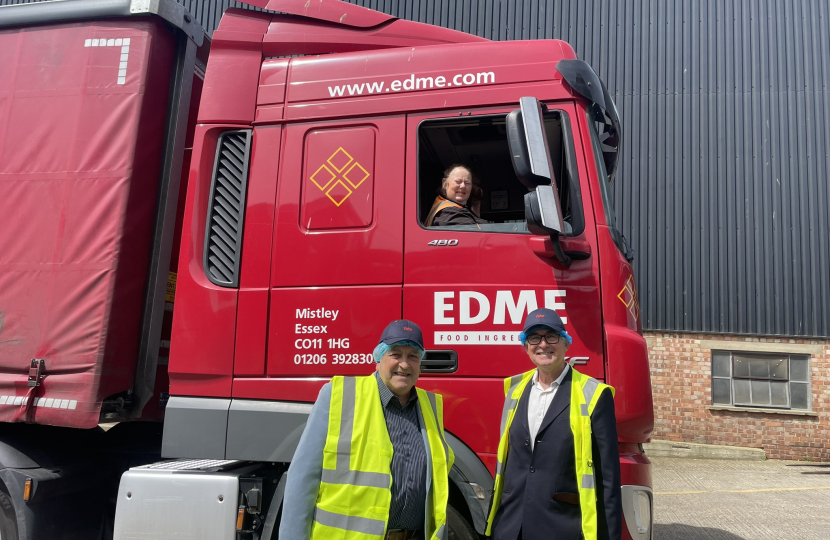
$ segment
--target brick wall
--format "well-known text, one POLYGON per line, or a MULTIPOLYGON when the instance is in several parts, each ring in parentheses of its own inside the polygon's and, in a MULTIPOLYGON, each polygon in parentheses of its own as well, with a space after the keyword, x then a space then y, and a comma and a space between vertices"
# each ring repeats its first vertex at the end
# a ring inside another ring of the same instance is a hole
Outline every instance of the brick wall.
POLYGON ((698 334, 675 334, 647 332, 655 414, 655 427, 653 439, 683 442, 761 448, 769 459, 784 459, 830 461, 830 341, 698 334), (809 345, 818 346, 820 353, 811 355, 812 412, 817 416, 805 416, 790 414, 720 410, 711 410, 711 349, 702 347, 710 340, 728 342, 729 349, 736 346, 763 347, 770 344, 809 345))

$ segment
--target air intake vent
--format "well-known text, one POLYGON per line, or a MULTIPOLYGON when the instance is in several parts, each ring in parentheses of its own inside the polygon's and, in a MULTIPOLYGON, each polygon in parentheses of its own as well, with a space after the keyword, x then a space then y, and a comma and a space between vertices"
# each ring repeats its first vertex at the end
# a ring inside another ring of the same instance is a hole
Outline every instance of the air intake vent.
POLYGON ((421 373, 452 373, 456 371, 458 367, 458 356, 456 351, 452 350, 427 350, 424 358, 421 363, 421 373))
POLYGON ((210 193, 206 229, 204 265, 207 276, 214 284, 226 287, 237 287, 239 282, 239 268, 241 253, 249 154, 251 134, 250 130, 227 131, 219 136, 210 193))

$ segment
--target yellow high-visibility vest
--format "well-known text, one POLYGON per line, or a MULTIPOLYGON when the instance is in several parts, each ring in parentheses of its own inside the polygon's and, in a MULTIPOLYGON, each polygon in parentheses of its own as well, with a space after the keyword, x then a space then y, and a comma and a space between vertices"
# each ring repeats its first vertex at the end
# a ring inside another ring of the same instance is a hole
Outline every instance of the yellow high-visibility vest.
MULTIPOLYGON (((570 425, 574 440, 576 472, 579 495, 583 536, 587 540, 597 540, 597 531, 596 494, 592 450, 591 429, 591 415, 602 392, 607 388, 614 394, 614 388, 571 368, 572 374, 570 412, 570 425)), ((536 369, 508 378, 504 381, 506 397, 501 420, 501 433, 497 456, 497 464, 493 496, 487 524, 486 535, 491 535, 493 521, 499 505, 504 486, 504 469, 509 451, 509 430, 522 395, 536 369)))
MULTIPOLYGON (((373 375, 364 377, 334 377, 331 382, 332 390, 328 428, 324 450, 322 476, 316 504, 311 536, 312 540, 364 540, 381 539, 385 536, 391 503, 391 464, 393 448, 387 429, 376 380, 373 375)), ((443 408, 441 396, 416 388, 420 408, 427 432, 428 446, 426 453, 431 465, 432 479, 431 519, 427 526, 425 538, 432 540, 447 540, 446 509, 449 494, 448 474, 455 457, 444 439, 443 422, 443 408)))

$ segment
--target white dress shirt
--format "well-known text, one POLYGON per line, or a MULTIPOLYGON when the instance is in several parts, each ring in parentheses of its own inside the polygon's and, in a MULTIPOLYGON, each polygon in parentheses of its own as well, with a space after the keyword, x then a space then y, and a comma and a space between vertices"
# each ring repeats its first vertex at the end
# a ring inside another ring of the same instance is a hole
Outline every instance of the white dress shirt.
POLYGON ((569 366, 566 361, 565 367, 560 375, 547 389, 543 389, 541 385, 538 381, 538 368, 534 373, 531 382, 531 387, 528 402, 528 423, 530 434, 530 439, 531 451, 533 450, 536 436, 549 407, 553 400, 557 390, 568 372, 569 366))

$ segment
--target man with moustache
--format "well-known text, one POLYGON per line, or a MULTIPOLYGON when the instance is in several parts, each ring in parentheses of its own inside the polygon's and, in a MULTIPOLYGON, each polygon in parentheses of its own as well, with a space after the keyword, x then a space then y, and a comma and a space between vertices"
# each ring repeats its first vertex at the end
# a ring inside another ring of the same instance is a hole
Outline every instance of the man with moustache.
POLYGON ((542 308, 528 313, 520 339, 535 369, 505 380, 506 399, 503 411, 494 492, 487 529, 494 540, 578 540, 617 540, 621 539, 622 521, 619 456, 612 388, 578 372, 565 362, 565 355, 572 340, 555 311, 542 308))
POLYGON ((375 374, 363 377, 335 377, 321 389, 289 469, 279 537, 292 540, 350 539, 407 540, 447 540, 446 509, 449 493, 448 476, 454 457, 444 438, 442 397, 415 387, 420 373, 420 363, 425 353, 420 327, 408 320, 397 320, 386 327, 373 354, 377 366, 375 374))

